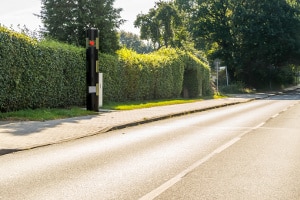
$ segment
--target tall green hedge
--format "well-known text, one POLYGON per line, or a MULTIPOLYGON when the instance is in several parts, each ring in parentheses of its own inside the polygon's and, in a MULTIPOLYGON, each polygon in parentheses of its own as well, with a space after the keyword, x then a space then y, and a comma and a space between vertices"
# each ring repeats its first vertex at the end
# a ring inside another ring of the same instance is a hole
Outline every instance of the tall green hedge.
POLYGON ((131 100, 142 99, 157 99, 166 98, 179 97, 182 89, 183 74, 184 68, 183 63, 178 59, 178 55, 174 49, 167 49, 161 50, 151 54, 137 54, 136 52, 126 49, 122 49, 117 52, 119 60, 119 63, 123 71, 122 76, 123 79, 122 84, 123 90, 125 93, 123 97, 125 99, 131 100))
MULTIPOLYGON (((0 82, 1 86, 0 95, 0 112, 29 108, 55 107, 84 106, 86 93, 86 74, 85 49, 55 42, 38 42, 28 37, 2 27, 0 27, 0 82)), ((176 98, 182 95, 183 88, 188 91, 189 97, 196 97, 200 95, 206 95, 210 93, 210 89, 209 78, 210 74, 209 67, 191 54, 179 50, 171 49, 162 49, 150 54, 137 54, 136 52, 126 49, 120 49, 115 55, 101 54, 99 56, 100 70, 103 74, 104 78, 104 102, 111 101, 145 100, 169 98, 176 98)))
POLYGON ((208 95, 209 95, 213 93, 210 82, 210 70, 209 66, 197 58, 193 55, 189 53, 184 53, 182 56, 183 61, 185 65, 184 79, 183 84, 183 90, 187 92, 187 96, 191 98, 195 98, 199 96, 208 95))
POLYGON ((73 105, 84 105, 85 101, 85 70, 84 51, 81 49, 57 43, 55 46, 38 42, 30 38, 2 27, 0 27, 0 82, 1 86, 0 95, 0 111, 8 111, 29 108, 52 107, 65 107, 73 105))
POLYGON ((104 74, 104 100, 122 101, 131 100, 144 100, 153 99, 174 98, 181 97, 183 90, 183 88, 188 91, 188 97, 194 98, 203 95, 209 95, 212 91, 210 85, 210 70, 209 66, 202 62, 197 58, 191 54, 183 51, 169 48, 160 50, 149 54, 137 54, 136 52, 124 48, 118 51, 116 56, 106 55, 100 55, 100 69, 104 74))

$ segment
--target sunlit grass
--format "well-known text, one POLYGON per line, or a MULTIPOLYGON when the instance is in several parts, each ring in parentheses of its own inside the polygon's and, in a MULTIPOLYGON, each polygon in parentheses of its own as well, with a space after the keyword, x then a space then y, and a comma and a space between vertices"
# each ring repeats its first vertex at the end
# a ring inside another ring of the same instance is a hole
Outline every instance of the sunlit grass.
POLYGON ((143 101, 123 102, 109 102, 105 104, 103 108, 105 109, 120 110, 129 110, 145 108, 153 107, 158 106, 172 105, 179 104, 190 103, 200 101, 207 99, 215 99, 224 98, 227 96, 221 95, 215 94, 215 95, 207 97, 200 98, 194 99, 173 99, 161 100, 143 101))
MULTIPOLYGON (((0 113, 0 120, 13 121, 42 121, 59 119, 75 117, 82 116, 90 115, 94 115, 98 114, 97 112, 89 111, 85 109, 77 107, 66 109, 58 109, 60 108, 52 109, 48 108, 42 109, 29 109, 11 112, 4 113, 0 113)), ((216 94, 213 96, 206 97, 194 99, 173 99, 159 100, 145 101, 123 102, 111 102, 105 103, 101 109, 118 110, 131 110, 135 109, 148 108, 158 106, 162 106, 180 104, 196 102, 201 101, 208 99, 213 99, 224 98, 225 96, 218 94, 216 94)))
POLYGON ((212 99, 219 99, 229 97, 225 95, 218 93, 220 94, 214 94, 212 99))
POLYGON ((191 100, 178 99, 174 100, 169 100, 151 101, 145 101, 123 102, 111 102, 104 105, 104 108, 108 109, 119 110, 129 110, 145 108, 153 107, 157 106, 161 106, 178 104, 189 103, 197 101, 199 101, 200 100, 193 99, 191 100))
POLYGON ((85 110, 85 109, 74 107, 75 108, 65 109, 29 109, 11 112, 4 113, 0 113, 0 120, 22 121, 26 121, 30 120, 34 121, 38 121, 53 120, 58 119, 75 117, 80 116, 90 115, 97 114, 94 112, 85 110))

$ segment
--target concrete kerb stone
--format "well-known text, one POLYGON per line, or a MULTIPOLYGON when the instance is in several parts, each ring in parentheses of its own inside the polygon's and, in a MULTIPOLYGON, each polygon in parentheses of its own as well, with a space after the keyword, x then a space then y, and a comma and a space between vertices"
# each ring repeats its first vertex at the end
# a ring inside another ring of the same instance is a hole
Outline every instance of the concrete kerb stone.
POLYGON ((108 132, 111 128, 112 127, 106 127, 100 130, 94 131, 96 132, 91 132, 87 134, 81 136, 77 136, 61 139, 58 141, 54 141, 56 142, 50 141, 46 142, 43 144, 32 145, 26 146, 20 148, 10 149, 0 149, 0 156, 3 155, 17 152, 22 151, 38 148, 43 147, 49 146, 57 144, 61 144, 62 143, 71 141, 88 137, 96 135, 102 133, 108 132))
POLYGON ((253 99, 249 99, 249 100, 242 102, 237 102, 224 104, 210 107, 197 109, 188 111, 181 112, 170 114, 158 116, 157 117, 147 118, 143 120, 136 121, 124 124, 117 125, 110 128, 108 128, 108 130, 106 132, 112 131, 134 126, 148 123, 157 121, 171 118, 185 115, 194 113, 201 112, 218 108, 234 105, 249 102, 255 100, 253 99))
POLYGON ((71 141, 88 137, 111 131, 125 128, 148 123, 161 120, 179 116, 181 116, 194 113, 201 112, 218 108, 235 105, 237 104, 246 103, 257 99, 261 99, 269 97, 269 95, 264 95, 262 96, 253 98, 245 99, 242 101, 232 102, 228 103, 224 103, 220 105, 211 106, 203 108, 196 109, 190 110, 174 113, 156 116, 155 117, 147 118, 140 120, 129 122, 124 123, 116 124, 112 126, 108 126, 96 131, 88 133, 83 135, 66 138, 54 142, 52 141, 47 141, 43 144, 34 145, 22 147, 23 148, 13 149, 0 149, 0 155, 2 155, 16 152, 21 151, 33 149, 62 143, 71 141))
POLYGON ((88 137, 96 135, 103 133, 106 133, 115 130, 117 130, 138 125, 149 123, 157 121, 166 119, 185 115, 194 113, 201 112, 218 108, 234 105, 249 102, 254 100, 256 99, 249 99, 243 102, 239 102, 227 103, 220 105, 204 108, 181 112, 170 114, 162 115, 150 118, 146 118, 142 120, 139 120, 126 123, 117 124, 113 126, 108 126, 100 130, 83 135, 84 136, 66 138, 59 141, 60 142, 55 142, 43 145, 35 146, 30 147, 22 149, 23 150, 52 145, 70 141, 74 140, 88 137))

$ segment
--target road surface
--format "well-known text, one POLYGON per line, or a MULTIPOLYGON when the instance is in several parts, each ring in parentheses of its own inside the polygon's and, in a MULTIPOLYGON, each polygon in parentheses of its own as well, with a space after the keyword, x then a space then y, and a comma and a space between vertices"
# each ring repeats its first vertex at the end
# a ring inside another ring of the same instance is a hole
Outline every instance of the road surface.
POLYGON ((195 199, 279 199, 300 200, 300 190, 300 98, 300 94, 287 94, 237 105, 160 121, 110 132, 91 137, 56 145, 0 156, 0 200, 66 199, 195 199))

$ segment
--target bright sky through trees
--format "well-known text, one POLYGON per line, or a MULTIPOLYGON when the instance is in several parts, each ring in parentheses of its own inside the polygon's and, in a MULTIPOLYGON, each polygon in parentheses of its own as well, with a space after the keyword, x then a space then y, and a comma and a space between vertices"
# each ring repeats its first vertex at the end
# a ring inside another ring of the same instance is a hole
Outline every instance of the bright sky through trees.
MULTIPOLYGON (((22 28, 24 25, 31 30, 39 29, 42 24, 39 18, 32 14, 39 14, 41 6, 41 0, 8 0, 10 1, 4 0, 0 0, 0 24, 9 27, 13 26, 15 30, 19 24, 22 28)), ((123 19, 128 20, 120 29, 137 34, 139 34, 139 30, 134 28, 133 23, 136 18, 136 15, 140 13, 147 13, 150 8, 153 8, 156 0, 115 0, 115 8, 123 8, 121 15, 123 19)))

